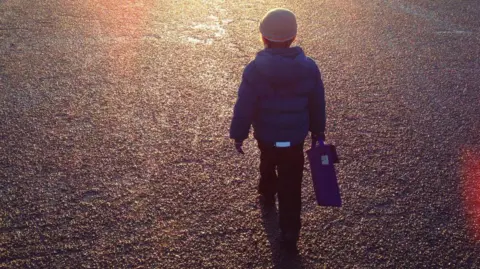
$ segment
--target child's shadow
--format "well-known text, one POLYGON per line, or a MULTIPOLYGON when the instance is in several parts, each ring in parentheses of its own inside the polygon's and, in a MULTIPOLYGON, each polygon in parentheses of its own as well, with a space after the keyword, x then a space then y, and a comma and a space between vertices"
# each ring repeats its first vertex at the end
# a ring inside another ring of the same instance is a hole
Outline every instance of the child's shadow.
POLYGON ((266 233, 270 246, 272 253, 272 261, 275 269, 281 269, 285 268, 292 269, 299 268, 304 268, 300 254, 295 257, 290 256, 282 249, 281 244, 280 232, 278 220, 278 212, 276 206, 272 207, 265 207, 261 206, 262 219, 262 223, 266 233))

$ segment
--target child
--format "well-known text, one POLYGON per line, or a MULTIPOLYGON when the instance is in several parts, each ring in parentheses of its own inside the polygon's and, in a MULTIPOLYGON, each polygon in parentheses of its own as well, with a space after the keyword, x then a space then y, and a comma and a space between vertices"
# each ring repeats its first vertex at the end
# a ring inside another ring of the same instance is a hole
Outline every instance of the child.
POLYGON ((282 237, 282 242, 288 251, 297 252, 297 243, 301 226, 300 214, 301 208, 301 186, 304 164, 304 156, 303 149, 304 141, 310 130, 313 139, 325 139, 324 133, 326 121, 324 87, 319 69, 314 61, 306 56, 300 47, 290 47, 296 37, 297 31, 296 17, 292 12, 286 9, 273 9, 266 14, 260 25, 260 30, 265 48, 257 54, 255 59, 246 66, 238 92, 238 96, 230 129, 230 137, 235 140, 235 146, 238 152, 243 154, 242 145, 243 141, 248 138, 250 128, 252 124, 260 152, 260 179, 258 189, 260 200, 264 207, 275 207, 275 194, 278 194, 279 212, 279 221, 282 237))

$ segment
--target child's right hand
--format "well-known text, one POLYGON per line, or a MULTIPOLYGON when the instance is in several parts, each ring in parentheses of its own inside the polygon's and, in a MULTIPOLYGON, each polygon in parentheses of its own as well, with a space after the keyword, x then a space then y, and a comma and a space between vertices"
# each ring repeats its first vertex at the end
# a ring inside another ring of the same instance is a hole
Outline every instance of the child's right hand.
POLYGON ((324 133, 318 134, 316 134, 312 133, 311 136, 312 140, 316 141, 320 140, 325 141, 325 135, 324 133))

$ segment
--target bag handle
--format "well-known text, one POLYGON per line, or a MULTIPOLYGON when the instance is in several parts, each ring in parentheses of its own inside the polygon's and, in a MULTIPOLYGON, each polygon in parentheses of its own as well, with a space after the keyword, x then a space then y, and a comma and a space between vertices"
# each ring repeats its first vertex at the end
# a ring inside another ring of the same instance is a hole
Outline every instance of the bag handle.
POLYGON ((316 147, 318 141, 318 144, 322 146, 325 145, 324 141, 320 139, 312 139, 311 149, 312 147, 312 149, 316 147))

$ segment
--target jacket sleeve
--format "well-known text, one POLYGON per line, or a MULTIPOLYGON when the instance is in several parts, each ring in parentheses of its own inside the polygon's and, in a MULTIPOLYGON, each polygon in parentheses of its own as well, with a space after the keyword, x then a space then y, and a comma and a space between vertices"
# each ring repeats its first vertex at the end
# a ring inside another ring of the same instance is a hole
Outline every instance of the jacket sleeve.
POLYGON ((320 135, 324 134, 326 125, 326 109, 325 94, 324 85, 321 76, 320 72, 317 66, 316 71, 316 81, 315 86, 311 95, 309 99, 309 106, 310 130, 312 134, 320 135))
POLYGON ((254 117, 255 111, 256 102, 257 98, 254 90, 252 86, 245 78, 245 71, 243 76, 242 81, 238 90, 238 97, 234 109, 234 111, 230 129, 230 138, 234 139, 237 141, 242 141, 248 138, 249 133, 252 122, 254 117))

